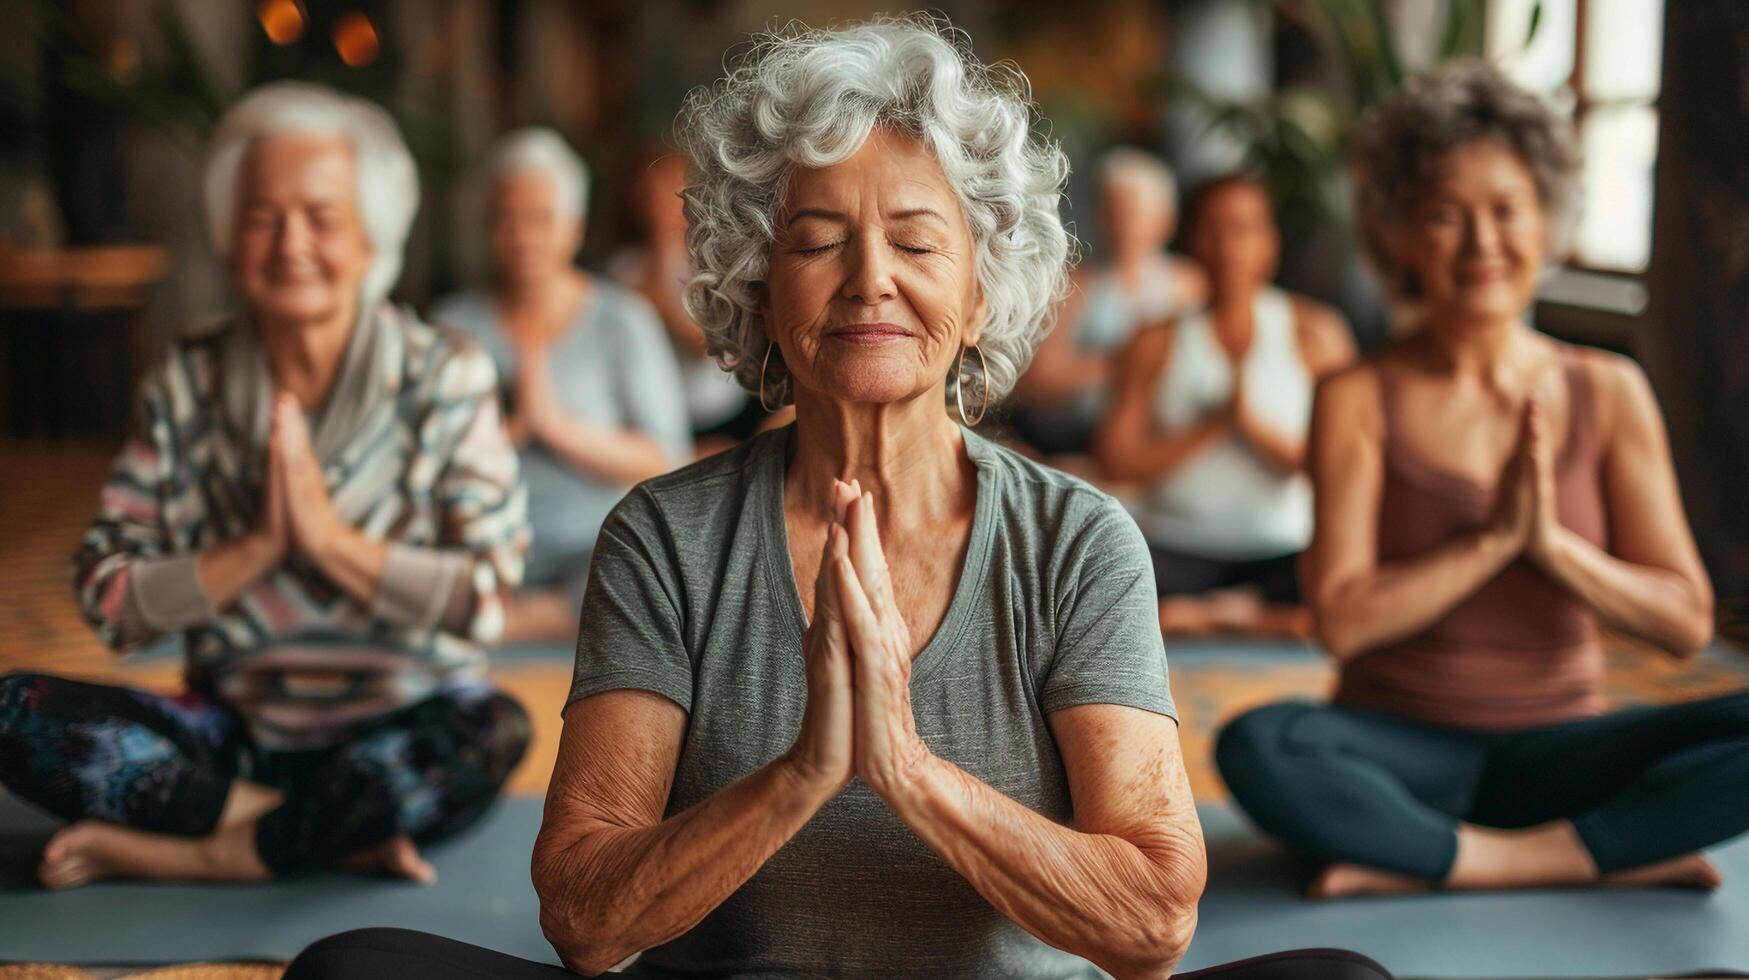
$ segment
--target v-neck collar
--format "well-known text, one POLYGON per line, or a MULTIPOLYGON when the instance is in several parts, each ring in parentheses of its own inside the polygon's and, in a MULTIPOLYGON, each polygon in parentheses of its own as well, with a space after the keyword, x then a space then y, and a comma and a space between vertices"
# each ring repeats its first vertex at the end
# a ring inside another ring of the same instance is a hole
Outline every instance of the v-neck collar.
MULTIPOLYGON (((949 606, 934 635, 912 661, 912 684, 931 674, 941 662, 950 659, 949 651, 958 646, 972 619, 976 604, 984 593, 997 516, 995 512, 1001 474, 995 463, 995 450, 987 440, 962 426, 961 431, 966 452, 975 466, 977 483, 975 507, 967 548, 949 606)), ((794 423, 764 437, 754 468, 754 483, 759 489, 752 506, 757 507, 764 569, 777 605, 783 610, 798 649, 808 626, 791 558, 784 514, 786 461, 794 432, 794 423)))

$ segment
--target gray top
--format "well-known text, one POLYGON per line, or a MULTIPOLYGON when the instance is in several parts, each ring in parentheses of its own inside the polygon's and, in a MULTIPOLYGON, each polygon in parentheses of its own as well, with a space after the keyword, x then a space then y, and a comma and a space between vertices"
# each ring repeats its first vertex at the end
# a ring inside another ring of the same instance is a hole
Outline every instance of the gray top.
MULTIPOLYGON (((691 456, 691 441, 686 399, 673 349, 655 311, 643 297, 608 280, 594 278, 589 295, 566 330, 553 343, 548 357, 558 401, 567 414, 593 425, 635 429, 657 441, 676 462, 691 456)), ((627 489, 582 473, 544 445, 531 441, 519 450, 521 466, 528 488, 528 511, 534 534, 525 585, 540 587, 562 584, 583 577, 602 522, 627 489)), ((491 354, 507 396, 515 390, 517 350, 503 330, 497 307, 488 293, 476 291, 451 296, 435 307, 432 320, 455 329, 482 345, 491 354)))
MULTIPOLYGON (((1087 702, 1123 704, 1174 717, 1149 554, 1137 526, 1115 499, 1081 481, 1035 464, 968 431, 964 444, 977 469, 977 501, 965 563, 944 621, 914 662, 911 690, 917 729, 933 752, 1058 823, 1071 823, 1072 805, 1063 765, 1045 716, 1087 702)), ((690 712, 666 813, 680 813, 787 750, 799 730, 807 692, 801 649, 805 620, 789 557, 782 500, 791 426, 640 485, 613 511, 602 531, 585 597, 571 700, 626 687, 660 693, 690 712)), ((731 896, 688 933, 643 954, 638 971, 744 976, 845 975, 1050 978, 1104 976, 1090 962, 1048 946, 1007 919, 901 823, 865 784, 855 780, 731 896)))

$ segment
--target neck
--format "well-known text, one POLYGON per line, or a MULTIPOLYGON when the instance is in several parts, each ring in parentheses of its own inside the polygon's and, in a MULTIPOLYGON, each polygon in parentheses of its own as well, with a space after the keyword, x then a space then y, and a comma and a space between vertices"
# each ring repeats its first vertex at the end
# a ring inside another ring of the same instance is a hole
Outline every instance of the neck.
POLYGON ((500 277, 495 290, 497 301, 504 310, 513 315, 537 315, 544 316, 562 312, 568 317, 570 310, 586 288, 586 279, 577 269, 567 268, 553 274, 527 280, 500 277))
POLYGON ((1213 284, 1209 302, 1209 311, 1216 334, 1229 347, 1242 346, 1249 341, 1255 330, 1254 310, 1258 288, 1223 288, 1213 284))
POLYGON ((1438 368, 1454 374, 1494 379, 1501 368, 1512 360, 1529 334, 1529 328, 1517 317, 1504 317, 1479 320, 1453 315, 1442 315, 1436 311, 1429 314, 1420 335, 1424 349, 1438 368))
POLYGON ((355 306, 349 306, 332 317, 308 320, 260 318, 258 322, 263 345, 275 387, 293 394, 306 411, 314 410, 327 396, 336 378, 357 319, 355 306))
POLYGON ((1156 259, 1158 253, 1145 250, 1137 250, 1117 255, 1113 263, 1113 268, 1119 279, 1127 284, 1132 284, 1150 272, 1150 267, 1156 259))
POLYGON ((794 455, 788 474, 789 497, 800 511, 829 520, 832 480, 859 481, 864 492, 873 492, 880 527, 915 527, 951 513, 974 497, 976 471, 964 453, 961 429, 945 414, 942 388, 936 387, 913 399, 885 404, 843 403, 798 388, 794 455))

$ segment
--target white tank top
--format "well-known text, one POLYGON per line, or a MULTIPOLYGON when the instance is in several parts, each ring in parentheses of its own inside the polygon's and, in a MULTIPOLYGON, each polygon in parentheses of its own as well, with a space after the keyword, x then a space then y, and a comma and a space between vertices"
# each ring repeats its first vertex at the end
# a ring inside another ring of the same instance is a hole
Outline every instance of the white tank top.
MULTIPOLYGON (((1311 484, 1304 473, 1284 474, 1235 434, 1228 434, 1197 452, 1146 491, 1135 516, 1151 544, 1212 559, 1238 561, 1277 557, 1302 551, 1310 542, 1312 526, 1311 484)), ((1294 439, 1304 439, 1309 425, 1314 382, 1300 354, 1291 299, 1278 288, 1264 287, 1254 300, 1254 337, 1237 369, 1244 372, 1247 410, 1258 422, 1294 439)), ((1211 318, 1205 311, 1178 321, 1170 361, 1156 388, 1152 414, 1156 430, 1169 433, 1187 428, 1224 409, 1232 398, 1234 364, 1216 336, 1211 318)))

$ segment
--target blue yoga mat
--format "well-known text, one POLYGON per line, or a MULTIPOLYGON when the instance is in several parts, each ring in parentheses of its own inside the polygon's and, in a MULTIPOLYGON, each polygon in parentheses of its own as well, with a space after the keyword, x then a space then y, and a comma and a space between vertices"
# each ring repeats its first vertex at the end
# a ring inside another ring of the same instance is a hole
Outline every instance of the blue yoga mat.
MULTIPOLYGON (((1749 840, 1713 852, 1728 884, 1713 895, 1666 889, 1557 890, 1491 895, 1433 895, 1313 903, 1300 895, 1312 869, 1254 833, 1227 807, 1204 807, 1202 813, 1210 851, 1210 886, 1202 904, 1198 934, 1181 968, 1190 970, 1280 949, 1315 946, 1345 947, 1372 956, 1403 978, 1623 977, 1694 972, 1706 968, 1749 970, 1749 840)), ((527 863, 540 817, 539 799, 506 799, 479 825, 428 854, 441 875, 435 887, 334 874, 261 885, 188 885, 107 882, 57 894, 34 886, 33 864, 54 823, 13 800, 0 798, 0 960, 100 964, 236 959, 288 959, 313 939, 363 925, 417 928, 544 962, 557 962, 540 933, 527 863)))

